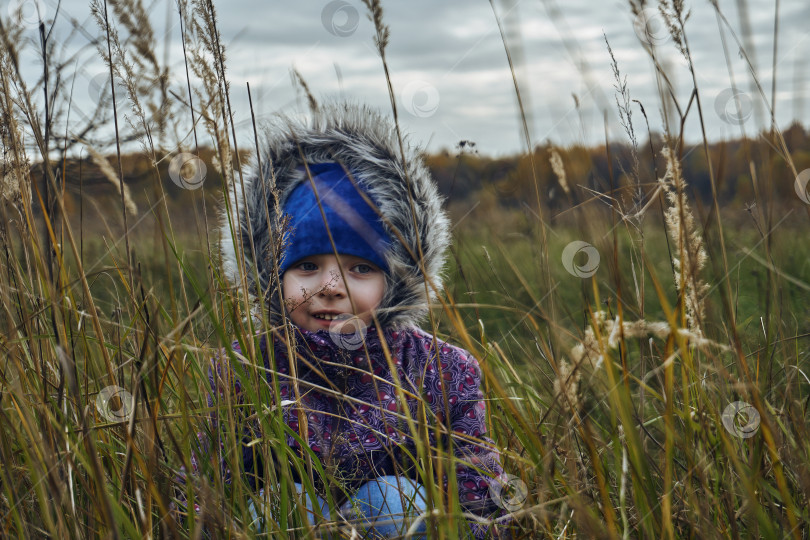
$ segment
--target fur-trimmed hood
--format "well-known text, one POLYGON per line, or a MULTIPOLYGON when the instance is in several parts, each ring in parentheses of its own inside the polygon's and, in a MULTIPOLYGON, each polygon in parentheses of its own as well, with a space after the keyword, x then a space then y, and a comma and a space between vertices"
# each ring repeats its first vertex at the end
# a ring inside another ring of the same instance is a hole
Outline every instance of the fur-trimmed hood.
POLYGON ((301 165, 336 162, 342 165, 377 204, 386 232, 393 243, 385 257, 389 267, 384 297, 376 313, 382 327, 399 328, 416 325, 426 315, 428 302, 435 300, 435 292, 442 287, 442 271, 450 238, 449 220, 442 208, 442 198, 418 150, 403 140, 404 166, 395 126, 390 119, 367 107, 342 103, 324 106, 307 122, 282 116, 267 130, 260 160, 244 179, 244 192, 237 178, 231 196, 231 220, 236 224, 238 215, 238 236, 234 239, 228 213, 223 213, 221 250, 225 275, 234 284, 240 284, 239 257, 243 258, 249 292, 254 299, 264 298, 270 322, 279 325, 282 319, 278 286, 275 279, 279 257, 282 253, 281 231, 284 222, 281 210, 293 189, 308 178, 301 165))

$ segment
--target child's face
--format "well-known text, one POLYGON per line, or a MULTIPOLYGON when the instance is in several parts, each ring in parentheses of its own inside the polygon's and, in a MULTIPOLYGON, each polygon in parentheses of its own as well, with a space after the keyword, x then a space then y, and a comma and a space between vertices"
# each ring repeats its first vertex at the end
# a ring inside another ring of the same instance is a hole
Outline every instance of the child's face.
POLYGON ((341 326, 347 326, 347 332, 355 332, 351 324, 341 324, 322 316, 357 315, 367 327, 372 322, 372 311, 379 306, 384 293, 385 277, 383 271, 366 259, 348 255, 339 255, 345 281, 341 278, 341 269, 334 254, 322 254, 307 257, 296 262, 286 270, 282 277, 283 294, 293 323, 306 330, 313 331, 330 328, 341 333, 341 326), (349 290, 351 294, 351 302, 348 294, 349 290))

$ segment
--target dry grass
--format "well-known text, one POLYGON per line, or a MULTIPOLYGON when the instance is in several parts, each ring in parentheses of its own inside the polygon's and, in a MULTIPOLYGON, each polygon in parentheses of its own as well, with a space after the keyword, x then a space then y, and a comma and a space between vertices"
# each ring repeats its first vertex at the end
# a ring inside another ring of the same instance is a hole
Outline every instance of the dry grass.
MULTIPOLYGON (((641 168, 631 109, 634 103, 614 58, 618 105, 635 159, 622 179, 608 178, 611 190, 587 191, 579 163, 557 147, 547 157, 569 204, 548 222, 549 206, 541 204, 533 151, 520 176, 536 195, 527 212, 506 211, 483 189, 481 208, 458 229, 453 280, 431 318, 430 329, 473 352, 485 371, 490 427, 507 471, 526 484, 529 498, 512 515, 511 530, 516 538, 808 537, 810 530, 810 442, 807 405, 810 401, 808 282, 806 223, 783 228, 769 194, 786 178, 772 163, 778 159, 795 178, 797 168, 778 129, 760 134, 771 153, 751 161, 753 235, 725 224, 716 199, 718 178, 708 141, 703 144, 714 200, 708 209, 692 198, 682 171, 684 120, 690 114, 702 115, 700 90, 694 86, 695 109, 674 103, 654 46, 645 45, 662 81, 662 109, 672 114, 663 144, 652 151, 666 159, 666 171, 641 168), (601 262, 591 275, 582 252, 561 266, 559 255, 571 241, 591 238, 601 262), (749 403, 747 419, 728 416, 733 402, 749 403), (497 222, 515 224, 511 238, 495 235, 497 222)), ((133 132, 148 159, 153 188, 138 207, 125 187, 120 148, 113 164, 92 148, 97 124, 69 126, 70 134, 51 133, 51 120, 65 112, 39 106, 34 94, 48 87, 62 104, 68 65, 56 63, 48 40, 41 42, 45 66, 41 81, 26 81, 18 70, 20 30, 4 18, 0 36, 2 180, 0 200, 0 537, 253 537, 246 506, 258 496, 239 475, 227 486, 220 471, 207 468, 185 487, 184 496, 202 509, 184 523, 171 511, 179 469, 190 470, 199 430, 214 436, 207 418, 216 411, 228 464, 237 471, 243 415, 233 403, 207 408, 207 360, 236 338, 245 352, 244 395, 263 412, 256 419, 262 457, 287 455, 284 429, 272 388, 260 383, 254 334, 267 331, 266 323, 251 320, 252 302, 221 279, 206 197, 186 194, 191 210, 178 217, 163 186, 167 161, 178 151, 198 153, 202 129, 215 146, 213 162, 222 177, 222 209, 240 176, 244 151, 256 142, 235 140, 225 56, 211 0, 179 1, 188 70, 199 83, 171 97, 142 2, 95 1, 92 8, 105 40, 98 44, 101 56, 128 94, 100 100, 94 119, 110 118, 117 143, 133 132), (88 229, 66 204, 66 154, 73 144, 84 144, 118 192, 117 208, 101 209, 122 231, 122 242, 84 240, 88 229), (152 223, 151 239, 135 233, 147 213, 152 223), (194 145, 178 131, 192 119, 194 145), (42 183, 32 182, 31 163, 41 173, 42 183), (124 110, 130 130, 117 128, 124 110), (110 397, 110 386, 126 390, 110 397)), ((271 538, 316 537, 291 486, 291 466, 305 472, 307 494, 319 465, 294 456, 266 474, 282 487, 272 496, 271 538)), ((429 517, 439 538, 455 537, 459 497, 436 489, 437 513, 429 517)), ((660 3, 675 46, 691 65, 684 4, 673 0, 660 3)), ((397 112, 385 54, 390 35, 379 2, 367 1, 396 120, 397 112)), ((426 464, 455 459, 421 439, 416 450, 426 464)), ((344 524, 325 524, 341 534, 351 534, 344 524)), ((429 466, 422 473, 424 483, 434 483, 429 466)), ((638 13, 645 5, 633 2, 627 10, 638 13)))

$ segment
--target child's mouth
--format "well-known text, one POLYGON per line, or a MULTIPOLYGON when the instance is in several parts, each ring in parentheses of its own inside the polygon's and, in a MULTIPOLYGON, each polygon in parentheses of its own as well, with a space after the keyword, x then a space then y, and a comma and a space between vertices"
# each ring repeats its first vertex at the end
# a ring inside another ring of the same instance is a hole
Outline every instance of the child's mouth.
POLYGON ((329 321, 340 319, 347 319, 351 317, 350 315, 346 314, 329 314, 323 313, 321 314, 314 314, 313 317, 324 320, 329 321))

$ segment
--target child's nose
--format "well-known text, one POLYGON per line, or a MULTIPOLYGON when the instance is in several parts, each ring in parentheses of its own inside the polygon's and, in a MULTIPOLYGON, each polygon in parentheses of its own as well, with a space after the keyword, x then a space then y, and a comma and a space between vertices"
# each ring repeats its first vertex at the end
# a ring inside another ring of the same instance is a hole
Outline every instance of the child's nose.
POLYGON ((323 279, 321 291, 321 295, 340 297, 346 296, 346 288, 338 266, 327 268, 323 275, 323 279))

